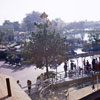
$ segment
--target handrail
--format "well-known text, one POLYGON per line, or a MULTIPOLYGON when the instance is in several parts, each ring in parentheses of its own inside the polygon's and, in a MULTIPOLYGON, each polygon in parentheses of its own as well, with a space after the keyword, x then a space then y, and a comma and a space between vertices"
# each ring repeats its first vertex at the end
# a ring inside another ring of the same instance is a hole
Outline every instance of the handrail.
POLYGON ((40 92, 40 98, 43 100, 44 100, 43 95, 45 90, 51 86, 52 84, 52 83, 42 89, 40 92))
MULTIPOLYGON (((57 76, 55 78, 52 78, 52 82, 51 79, 47 79, 42 82, 42 84, 46 82, 49 82, 49 84, 41 89, 40 91, 40 98, 41 98, 41 100, 46 100, 43 98, 43 96, 46 89, 48 89, 51 85, 53 85, 54 83, 56 84, 56 83, 59 83, 57 82, 57 78, 60 78, 59 81, 60 82, 62 79, 65 79, 65 77, 61 77, 65 75, 64 71, 61 72, 59 73, 57 73, 57 76), (59 75, 61 75, 59 76, 59 75), (61 73, 62 73, 62 74, 61 73), (63 73, 64 73, 64 74, 63 73), (55 81, 55 82, 54 82, 55 81)), ((79 73, 77 73, 79 75, 75 79, 79 79, 80 77, 79 77, 80 76, 79 73)), ((81 71, 81 76, 83 76, 81 71)), ((73 75, 75 75, 72 73, 73 75)), ((81 78, 83 78, 81 77, 81 78)), ((76 70, 77 71, 77 70, 76 70)), ((69 72, 68 72, 69 73, 69 72)), ((75 74, 76 75, 76 74, 75 74)), ((65 81, 65 80, 64 80, 65 81)))
POLYGON ((49 82, 51 83, 49 84, 45 87, 41 89, 39 94, 41 99, 42 100, 46 100, 43 98, 44 92, 44 91, 50 87, 53 83, 53 82, 50 82, 50 80, 51 79, 46 79, 46 80, 42 82, 42 84, 49 81, 49 82))
MULTIPOLYGON (((58 79, 59 81, 60 82, 63 78, 64 80, 62 81, 65 81, 65 72, 63 71, 61 72, 57 72, 57 74, 55 78, 56 82, 55 82, 56 84, 58 79), (60 78, 60 79, 59 80, 59 78, 60 78)), ((83 77, 83 74, 82 70, 80 75, 78 71, 79 70, 75 70, 73 71, 72 71, 71 75, 73 76, 69 77, 71 76, 68 77, 71 78, 73 78, 74 74, 76 77, 75 79, 80 78, 80 76, 83 77)), ((70 75, 70 72, 66 72, 69 74, 67 75, 70 75)), ((86 75, 85 73, 84 75, 86 75)))

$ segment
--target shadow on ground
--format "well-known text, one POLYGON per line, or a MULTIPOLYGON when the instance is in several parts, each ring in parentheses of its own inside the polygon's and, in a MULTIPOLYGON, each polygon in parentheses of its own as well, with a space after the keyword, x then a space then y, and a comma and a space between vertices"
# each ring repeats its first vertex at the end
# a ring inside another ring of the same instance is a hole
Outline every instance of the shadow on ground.
MULTIPOLYGON (((31 94, 29 95, 28 89, 26 90, 25 91, 32 100, 39 100, 40 99, 39 96, 39 92, 38 92, 36 87, 33 87, 31 90, 31 94), (35 91, 35 92, 34 93, 34 91, 35 91)), ((25 86, 24 88, 26 88, 25 86)))
POLYGON ((9 96, 5 96, 5 97, 0 98, 0 100, 5 100, 9 98, 9 96))
POLYGON ((31 67, 31 65, 14 65, 6 63, 4 63, 4 64, 0 66, 1 68, 5 68, 13 70, 13 72, 14 72, 25 69, 27 67, 31 67))

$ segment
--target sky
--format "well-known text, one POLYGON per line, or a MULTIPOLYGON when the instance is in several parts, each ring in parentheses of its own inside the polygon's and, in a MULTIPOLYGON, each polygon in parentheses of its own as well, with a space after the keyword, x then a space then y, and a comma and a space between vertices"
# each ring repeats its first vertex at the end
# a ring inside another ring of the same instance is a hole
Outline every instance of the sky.
POLYGON ((86 20, 91 21, 99 21, 100 19, 100 0, 0 0, 0 26, 4 21, 5 20, 10 20, 11 22, 16 21, 22 22, 24 17, 28 14, 32 12, 33 11, 37 11, 43 13, 41 12, 46 12, 46 15, 47 13, 49 17, 48 18, 52 20, 52 19, 59 18, 60 18, 66 22, 81 21, 82 19, 82 21, 86 20))

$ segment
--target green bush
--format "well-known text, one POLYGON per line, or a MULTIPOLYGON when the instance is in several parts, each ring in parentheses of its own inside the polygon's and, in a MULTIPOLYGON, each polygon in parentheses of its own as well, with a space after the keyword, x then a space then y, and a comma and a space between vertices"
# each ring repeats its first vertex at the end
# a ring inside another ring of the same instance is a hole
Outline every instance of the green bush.
MULTIPOLYGON (((55 78, 56 73, 53 71, 49 71, 48 74, 49 74, 49 78, 55 78)), ((40 79, 41 75, 43 75, 45 80, 46 78, 47 74, 46 76, 47 73, 46 72, 44 73, 40 73, 42 74, 38 76, 37 79, 40 79)))

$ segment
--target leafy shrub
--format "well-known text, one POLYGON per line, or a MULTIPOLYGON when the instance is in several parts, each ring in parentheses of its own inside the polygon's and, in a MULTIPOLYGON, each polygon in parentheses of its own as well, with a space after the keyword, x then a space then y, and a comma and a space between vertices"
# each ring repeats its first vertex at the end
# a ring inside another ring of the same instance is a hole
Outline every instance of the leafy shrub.
MULTIPOLYGON (((48 72, 49 78, 54 78, 56 74, 54 71, 50 71, 48 72)), ((42 74, 44 78, 45 80, 47 75, 46 74, 48 73, 44 72, 46 73, 41 73, 41 75, 38 76, 37 79, 41 79, 40 78, 42 74)))

